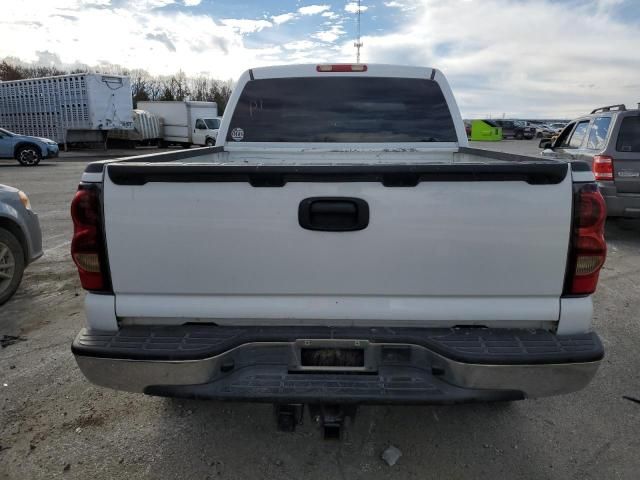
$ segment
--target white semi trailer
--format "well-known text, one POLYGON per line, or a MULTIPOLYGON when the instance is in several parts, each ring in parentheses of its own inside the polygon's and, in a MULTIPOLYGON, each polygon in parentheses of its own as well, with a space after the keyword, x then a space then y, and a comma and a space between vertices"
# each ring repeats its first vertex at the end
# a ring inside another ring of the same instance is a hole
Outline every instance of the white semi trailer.
POLYGON ((214 145, 216 140, 220 122, 216 102, 192 101, 139 101, 138 107, 161 118, 163 125, 163 133, 161 146, 178 145, 188 148, 193 144, 200 145, 214 145))
POLYGON ((0 82, 0 127, 21 134, 49 138, 61 144, 80 142, 105 142, 109 131, 113 129, 133 129, 132 97, 129 78, 124 76, 93 74, 72 74, 60 76, 0 82))
POLYGON ((162 138, 163 126, 160 117, 144 110, 133 109, 133 129, 114 129, 109 131, 108 138, 110 143, 123 144, 133 148, 138 145, 158 145, 162 138))

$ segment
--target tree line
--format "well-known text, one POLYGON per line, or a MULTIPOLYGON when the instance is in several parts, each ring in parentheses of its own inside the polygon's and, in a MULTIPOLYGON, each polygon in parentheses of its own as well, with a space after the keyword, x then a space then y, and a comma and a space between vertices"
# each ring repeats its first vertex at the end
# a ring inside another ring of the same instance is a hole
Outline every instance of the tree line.
POLYGON ((108 65, 95 68, 84 67, 64 69, 53 66, 41 66, 9 61, 5 59, 0 64, 0 81, 7 81, 79 73, 97 73, 130 76, 133 105, 136 109, 138 101, 172 101, 177 100, 212 101, 217 103, 219 114, 223 113, 232 91, 232 80, 222 81, 206 76, 189 77, 182 71, 172 75, 160 76, 154 76, 141 69, 128 70, 116 65, 108 65))

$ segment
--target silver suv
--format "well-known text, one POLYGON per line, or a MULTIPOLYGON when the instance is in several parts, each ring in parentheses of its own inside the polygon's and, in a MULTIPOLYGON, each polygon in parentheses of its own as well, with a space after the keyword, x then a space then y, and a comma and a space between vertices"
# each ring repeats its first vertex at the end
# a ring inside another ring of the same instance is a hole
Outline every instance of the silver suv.
POLYGON ((13 294, 19 286, 25 267, 43 255, 41 232, 38 216, 31 208, 30 202, 25 193, 9 186, 0 184, 0 305, 4 304, 13 294))
POLYGON ((623 105, 613 105, 595 109, 590 114, 572 121, 566 126, 555 140, 542 139, 539 146, 545 149, 541 155, 557 158, 586 161, 591 165, 601 192, 607 203, 608 217, 640 218, 640 109, 629 110, 623 105))

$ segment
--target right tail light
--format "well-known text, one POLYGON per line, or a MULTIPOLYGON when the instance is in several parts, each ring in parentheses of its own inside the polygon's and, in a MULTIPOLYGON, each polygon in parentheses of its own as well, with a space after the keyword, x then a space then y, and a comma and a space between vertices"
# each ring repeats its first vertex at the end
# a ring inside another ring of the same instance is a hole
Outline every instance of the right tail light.
POLYGON ((606 243, 604 237, 604 229, 606 218, 606 204, 595 182, 585 184, 577 184, 574 203, 573 229, 570 250, 567 279, 564 294, 569 295, 588 295, 595 292, 600 271, 606 259, 606 243))

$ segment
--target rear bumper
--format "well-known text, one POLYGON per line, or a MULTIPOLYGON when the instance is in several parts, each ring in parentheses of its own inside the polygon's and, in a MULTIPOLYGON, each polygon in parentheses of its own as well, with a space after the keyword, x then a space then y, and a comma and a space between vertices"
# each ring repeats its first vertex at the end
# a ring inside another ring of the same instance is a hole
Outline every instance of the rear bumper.
POLYGON ((640 194, 622 194, 618 192, 615 186, 603 183, 599 183, 599 188, 603 196, 607 206, 607 215, 611 217, 621 217, 640 218, 640 194))
POLYGON ((294 403, 446 404, 479 401, 507 400, 563 394, 581 389, 591 381, 603 356, 603 348, 596 334, 557 336, 545 331, 486 329, 404 329, 296 327, 240 328, 191 325, 178 327, 126 327, 115 333, 81 331, 73 343, 72 349, 80 369, 91 382, 105 387, 154 395, 195 398, 294 403), (364 353, 362 365, 346 367, 321 367, 303 364, 300 351, 307 348, 339 348, 362 349, 364 353))

